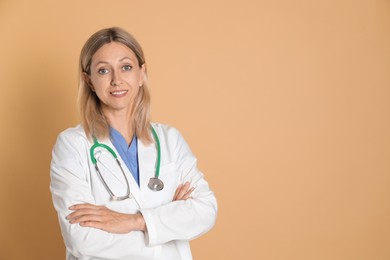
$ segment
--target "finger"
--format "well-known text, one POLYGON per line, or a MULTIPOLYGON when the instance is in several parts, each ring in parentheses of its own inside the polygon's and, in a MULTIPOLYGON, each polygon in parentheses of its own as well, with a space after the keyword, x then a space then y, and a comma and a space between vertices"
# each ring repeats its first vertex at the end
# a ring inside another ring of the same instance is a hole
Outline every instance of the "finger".
POLYGON ((117 232, 113 231, 108 227, 106 223, 101 222, 89 221, 84 221, 86 222, 82 222, 78 224, 83 227, 88 227, 102 230, 107 232, 114 233, 119 233, 117 234, 123 233, 127 233, 125 232, 117 232))
POLYGON ((195 188, 193 187, 191 188, 187 191, 186 192, 186 193, 182 195, 179 199, 182 200, 186 200, 190 197, 192 193, 195 188))
POLYGON ((67 216, 66 215, 66 219, 70 220, 71 219, 77 218, 84 215, 103 215, 107 214, 107 209, 105 208, 88 208, 84 209, 85 208, 76 210, 67 216))
POLYGON ((103 225, 99 222, 90 221, 87 221, 79 223, 80 226, 85 227, 89 227, 93 228, 102 229, 103 231, 103 225))
POLYGON ((177 189, 176 192, 174 199, 175 200, 179 200, 182 193, 185 192, 186 187, 185 187, 187 183, 183 184, 180 184, 177 189))
POLYGON ((191 183, 187 182, 184 184, 180 184, 176 190, 173 200, 174 201, 180 199, 181 194, 185 193, 188 188, 190 184, 191 183))
MULTIPOLYGON (((78 222, 81 227, 89 227, 93 228, 100 229, 107 232, 119 234, 124 234, 129 232, 133 230, 131 226, 129 227, 128 217, 124 218, 120 218, 111 216, 106 216, 108 217, 103 217, 101 220, 99 219, 92 220, 95 218, 91 218, 91 220, 85 221, 78 222)), ((125 214, 120 214, 123 215, 125 214)))
POLYGON ((87 208, 92 209, 98 209, 104 207, 102 206, 95 205, 91 204, 86 203, 82 204, 76 204, 69 207, 70 210, 89 209, 87 208))
POLYGON ((98 215, 83 215, 83 216, 76 218, 70 220, 69 222, 70 224, 74 224, 79 223, 92 221, 96 222, 100 222, 104 221, 104 218, 102 216, 98 215))
POLYGON ((178 201, 179 200, 183 198, 181 197, 185 196, 183 195, 186 194, 190 186, 190 183, 188 182, 186 182, 180 190, 177 196, 178 201))
POLYGON ((77 218, 84 215, 89 214, 98 214, 99 210, 93 209, 79 209, 81 210, 77 210, 73 212, 67 216, 66 215, 66 219, 70 219, 77 218))
MULTIPOLYGON (((81 219, 82 218, 86 216, 101 216, 100 214, 96 214, 95 212, 78 212, 71 214, 66 217, 67 220, 72 223, 73 222, 81 219)), ((81 221, 77 221, 79 222, 81 221)))
POLYGON ((107 221, 111 218, 115 218, 116 213, 106 208, 102 208, 104 209, 92 209, 80 210, 71 214, 67 217, 70 223, 78 223, 88 221, 95 221, 102 222, 107 221))
POLYGON ((173 200, 173 201, 176 200, 177 196, 179 193, 183 185, 181 183, 177 188, 174 195, 173 200))
POLYGON ((190 188, 186 193, 185 193, 181 199, 184 200, 186 200, 191 197, 192 192, 195 190, 195 187, 190 188))

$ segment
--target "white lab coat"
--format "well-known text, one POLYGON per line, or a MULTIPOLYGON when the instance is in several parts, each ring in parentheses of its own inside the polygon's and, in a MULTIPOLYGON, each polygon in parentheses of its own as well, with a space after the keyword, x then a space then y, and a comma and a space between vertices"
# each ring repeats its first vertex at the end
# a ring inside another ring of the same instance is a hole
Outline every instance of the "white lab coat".
MULTIPOLYGON (((154 123, 153 126, 159 138, 161 147, 161 159, 160 178, 164 183, 165 187, 162 191, 156 192, 151 191, 147 186, 149 179, 155 175, 155 166, 157 154, 155 144, 146 145, 139 141, 138 146, 140 181, 140 186, 138 186, 122 159, 118 156, 124 170, 128 177, 133 198, 122 201, 111 201, 108 193, 100 181, 90 158, 90 149, 92 144, 87 138, 81 126, 65 130, 59 136, 53 150, 51 168, 51 189, 54 206, 57 211, 62 234, 66 247, 67 260, 75 259, 92 260, 109 259, 122 260, 126 259, 137 260, 155 259, 162 260, 192 260, 189 241, 205 233, 214 225, 217 212, 217 205, 215 196, 204 179, 202 174, 197 168, 196 160, 185 141, 177 130, 165 125, 154 123), (78 203, 88 203, 105 206, 113 210, 123 213, 141 213, 145 220, 148 232, 134 231, 127 234, 112 234, 98 229, 82 227, 77 224, 71 224, 64 218, 72 212, 67 208, 78 203), (196 187, 191 199, 172 202, 173 195, 178 185, 190 181, 192 186, 196 187)), ((125 195, 127 187, 126 183, 120 170, 109 152, 98 148, 95 152, 99 167, 106 181, 115 195, 125 195)), ((110 140, 106 139, 98 142, 106 144, 118 154, 110 140)))

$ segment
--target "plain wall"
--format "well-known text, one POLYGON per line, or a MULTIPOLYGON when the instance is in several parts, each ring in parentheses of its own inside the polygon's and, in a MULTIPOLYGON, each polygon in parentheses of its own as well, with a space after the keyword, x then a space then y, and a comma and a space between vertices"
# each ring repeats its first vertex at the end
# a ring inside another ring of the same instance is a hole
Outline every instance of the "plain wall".
POLYGON ((199 165, 216 194, 219 204, 219 212, 216 228, 191 243, 195 259, 300 260, 386 260, 390 257, 390 0, 316 0, 166 1, 138 1, 122 0, 104 1, 0 0, 0 141, 1 145, 0 198, 0 259, 64 259, 65 252, 49 189, 49 169, 52 147, 59 132, 79 122, 76 105, 78 55, 83 44, 92 33, 104 27, 119 26, 131 32, 141 43, 146 54, 152 97, 152 120, 174 125, 182 132, 199 161, 199 165))

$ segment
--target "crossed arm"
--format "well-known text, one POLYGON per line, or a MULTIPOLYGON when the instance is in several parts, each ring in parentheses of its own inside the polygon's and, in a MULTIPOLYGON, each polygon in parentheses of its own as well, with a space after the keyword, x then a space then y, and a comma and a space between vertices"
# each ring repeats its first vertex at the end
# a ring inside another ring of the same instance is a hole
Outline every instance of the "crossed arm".
MULTIPOLYGON (((146 231, 146 223, 141 213, 133 214, 126 214, 117 212, 107 208, 108 207, 89 204, 75 204, 68 208, 73 211, 73 212, 66 217, 70 224, 78 224, 83 227, 88 227, 100 229, 109 233, 122 234, 128 233, 132 231, 146 231)), ((172 201, 185 200, 189 199, 195 187, 190 187, 190 183, 186 182, 185 184, 180 184, 176 190, 172 201)))

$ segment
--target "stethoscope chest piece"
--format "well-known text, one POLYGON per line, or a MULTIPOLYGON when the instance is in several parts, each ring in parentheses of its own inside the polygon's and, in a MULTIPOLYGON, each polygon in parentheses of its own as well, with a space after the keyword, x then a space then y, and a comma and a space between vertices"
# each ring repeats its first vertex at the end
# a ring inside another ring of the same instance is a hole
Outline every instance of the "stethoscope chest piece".
POLYGON ((159 178, 153 177, 151 178, 150 179, 148 185, 149 189, 151 189, 153 191, 160 191, 164 188, 164 184, 163 183, 159 178))

